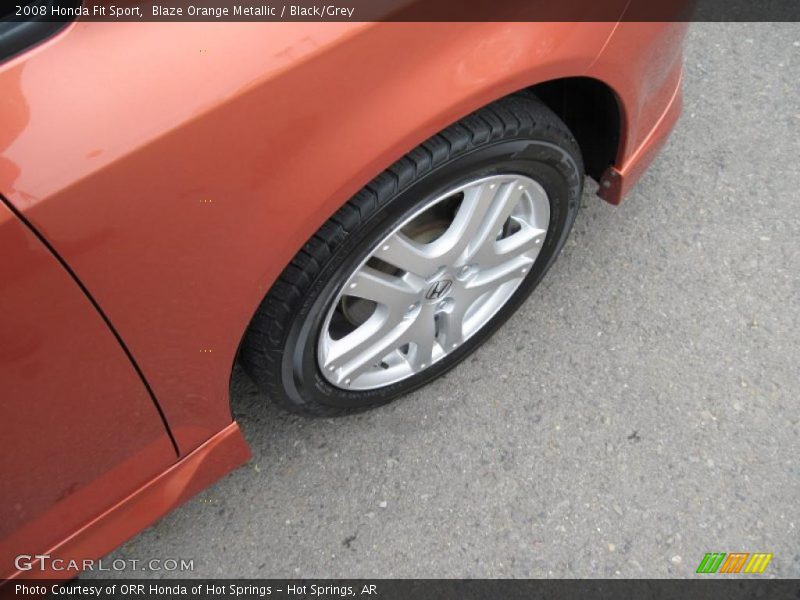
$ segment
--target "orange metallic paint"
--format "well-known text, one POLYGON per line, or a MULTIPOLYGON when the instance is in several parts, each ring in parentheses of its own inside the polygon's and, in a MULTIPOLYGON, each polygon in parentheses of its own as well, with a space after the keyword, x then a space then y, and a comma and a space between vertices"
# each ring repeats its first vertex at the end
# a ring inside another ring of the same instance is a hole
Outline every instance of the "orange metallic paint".
POLYGON ((681 83, 682 65, 682 46, 688 23, 641 23, 621 22, 601 54, 587 71, 587 75, 602 80, 618 93, 623 118, 620 149, 614 166, 601 183, 608 182, 608 187, 601 187, 600 196, 614 204, 618 204, 639 178, 667 137, 679 115, 682 104, 681 83))
POLYGON ((675 88, 666 109, 660 116, 649 134, 636 149, 632 156, 628 157, 622 165, 618 168, 614 166, 609 167, 602 177, 598 195, 612 204, 618 205, 641 176, 665 142, 680 114, 683 106, 682 91, 679 78, 678 83, 675 88))
MULTIPOLYGON (((623 121, 619 151, 605 197, 615 203, 635 181, 678 116, 682 24, 590 23, 75 23, 50 40, 0 65, 0 192, 65 261, 116 330, 150 386, 183 458, 172 470, 164 471, 175 457, 151 399, 81 289, 63 271, 59 283, 72 308, 58 312, 30 291, 7 301, 0 316, 20 312, 20 324, 39 306, 50 319, 53 341, 44 335, 33 351, 52 347, 43 368, 58 370, 65 382, 43 396, 41 415, 14 424, 21 436, 34 421, 44 436, 63 434, 64 424, 53 416, 63 413, 77 422, 86 455, 116 439, 127 410, 144 421, 141 438, 124 438, 118 454, 82 468, 111 472, 70 495, 86 524, 68 555, 96 557, 244 459, 242 436, 231 422, 228 385, 238 345, 255 309, 279 273, 317 228, 367 181, 420 142, 470 112, 504 95, 556 78, 586 76, 601 80, 616 93, 623 121), (157 478, 112 510, 107 509, 147 478, 157 478), (130 396, 130 403, 108 403, 106 389, 130 396), (76 365, 68 373, 58 359, 71 351, 76 365), (136 475, 123 483, 114 473, 127 469, 136 475), (197 463, 203 465, 202 475, 184 480, 197 463), (216 462, 202 460, 212 446, 216 462)), ((42 551, 78 528, 66 519, 50 538, 4 538, 0 572, 6 572, 8 552, 42 551)), ((29 243, 57 280, 58 261, 34 238, 29 243)), ((0 233, 24 226, 7 215, 0 218, 0 233)), ((24 464, 32 473, 48 460, 36 454, 24 464)), ((12 284, 33 276, 20 266, 12 284)), ((40 507, 42 523, 52 523, 49 509, 40 507)))
POLYGON ((43 569, 37 562, 31 570, 14 570, 5 575, 6 578, 27 579, 68 579, 79 573, 46 568, 57 560, 64 561, 56 564, 62 566, 72 561, 82 564, 84 560, 103 556, 134 535, 217 480, 222 475, 238 467, 250 457, 249 449, 236 423, 232 423, 181 460, 128 495, 122 495, 121 499, 46 552, 49 558, 43 569))
POLYGON ((0 202, 0 422, 2 426, 2 451, 0 457, 0 576, 6 574, 16 555, 23 552, 36 553, 61 541, 85 523, 87 515, 98 514, 176 461, 175 451, 149 395, 110 331, 76 284, 49 251, 5 205, 0 202))

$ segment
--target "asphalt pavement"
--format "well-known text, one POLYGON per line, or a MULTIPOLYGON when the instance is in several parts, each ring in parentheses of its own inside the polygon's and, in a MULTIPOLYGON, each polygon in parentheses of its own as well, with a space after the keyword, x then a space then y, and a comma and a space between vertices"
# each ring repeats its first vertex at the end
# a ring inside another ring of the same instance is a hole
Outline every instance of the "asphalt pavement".
POLYGON ((107 559, 193 558, 193 577, 691 577, 706 552, 771 552, 774 556, 763 576, 800 577, 800 60, 800 24, 709 24, 692 24, 686 46, 684 114, 666 147, 622 206, 610 207, 587 191, 573 233, 560 259, 520 311, 477 353, 444 378, 391 405, 355 417, 311 421, 275 410, 240 370, 233 377, 234 412, 253 450, 254 459, 123 546, 107 559))

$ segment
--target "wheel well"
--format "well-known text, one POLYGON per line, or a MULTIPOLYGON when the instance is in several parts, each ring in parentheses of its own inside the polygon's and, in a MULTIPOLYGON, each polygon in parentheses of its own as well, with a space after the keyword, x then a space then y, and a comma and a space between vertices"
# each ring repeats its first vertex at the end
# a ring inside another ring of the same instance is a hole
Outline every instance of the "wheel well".
POLYGON ((619 102, 613 90, 601 81, 586 77, 576 77, 555 80, 539 84, 529 88, 543 102, 561 118, 574 135, 581 149, 587 174, 599 181, 606 168, 614 163, 617 156, 621 133, 621 119, 619 102))

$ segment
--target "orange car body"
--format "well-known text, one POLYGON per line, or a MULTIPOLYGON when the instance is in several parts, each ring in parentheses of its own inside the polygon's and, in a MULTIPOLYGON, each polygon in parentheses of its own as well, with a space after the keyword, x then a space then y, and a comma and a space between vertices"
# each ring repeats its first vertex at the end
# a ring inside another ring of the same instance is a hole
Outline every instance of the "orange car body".
POLYGON ((3 432, 0 465, 0 575, 4 577, 65 577, 52 561, 97 559, 248 458, 248 448, 230 413, 229 382, 241 337, 265 292, 306 240, 359 188, 409 150, 459 118, 511 92, 565 78, 587 78, 610 90, 618 109, 613 155, 601 176, 600 195, 617 204, 652 159, 680 113, 683 23, 77 23, 0 65, 0 370, 3 432), (17 556, 50 555, 33 568, 17 556))

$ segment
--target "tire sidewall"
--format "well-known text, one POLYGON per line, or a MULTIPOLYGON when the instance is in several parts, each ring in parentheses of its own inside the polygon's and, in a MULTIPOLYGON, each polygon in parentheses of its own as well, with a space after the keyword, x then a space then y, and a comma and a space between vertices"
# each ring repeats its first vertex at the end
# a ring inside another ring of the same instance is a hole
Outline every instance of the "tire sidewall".
POLYGON ((337 408, 364 409, 388 402, 421 386, 450 370, 490 337, 516 310, 541 280, 561 250, 577 213, 581 195, 583 179, 579 161, 554 141, 543 139, 506 139, 475 148, 417 177, 404 188, 383 201, 383 205, 358 229, 349 233, 313 282, 289 328, 281 362, 281 374, 285 391, 295 403, 303 405, 310 401, 337 408), (504 306, 479 330, 458 348, 423 371, 408 378, 378 389, 351 391, 335 387, 320 372, 317 359, 318 337, 329 309, 344 282, 385 236, 427 202, 465 183, 488 176, 502 174, 520 174, 534 179, 546 190, 550 205, 550 221, 545 241, 530 272, 504 306))

